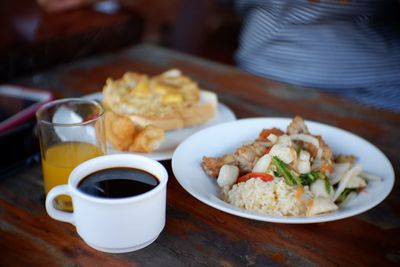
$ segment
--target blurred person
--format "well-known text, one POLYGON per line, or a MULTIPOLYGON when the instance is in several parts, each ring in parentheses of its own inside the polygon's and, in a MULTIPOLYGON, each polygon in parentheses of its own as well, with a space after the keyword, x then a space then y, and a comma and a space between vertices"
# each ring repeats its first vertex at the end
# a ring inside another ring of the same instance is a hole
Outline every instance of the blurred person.
MULTIPOLYGON (((316 88, 337 94, 368 105, 400 112, 400 0, 233 0, 242 19, 243 23, 239 40, 239 46, 235 56, 237 65, 244 70, 260 76, 297 85, 316 88)), ((59 11, 97 2, 100 0, 36 0, 47 11, 59 11)), ((121 0, 124 4, 136 2, 133 0, 121 0)), ((225 2, 230 0, 215 0, 225 2)))
POLYGON ((236 0, 236 7, 243 18, 243 25, 239 40, 239 46, 235 57, 239 67, 254 74, 297 85, 317 88, 338 94, 369 105, 394 111, 400 112, 400 16, 398 0, 312 0, 272 0, 268 1, 252 0, 236 0))

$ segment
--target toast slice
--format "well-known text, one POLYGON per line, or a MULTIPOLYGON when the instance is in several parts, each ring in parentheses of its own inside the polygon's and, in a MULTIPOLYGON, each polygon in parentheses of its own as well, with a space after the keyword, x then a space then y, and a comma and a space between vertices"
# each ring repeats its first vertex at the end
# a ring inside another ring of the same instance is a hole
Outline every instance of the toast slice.
POLYGON ((218 99, 215 93, 208 91, 200 90, 196 82, 176 69, 172 69, 161 74, 150 78, 146 75, 138 73, 130 72, 125 73, 121 79, 116 80, 108 79, 103 89, 103 103, 106 109, 113 111, 116 114, 127 117, 137 126, 144 127, 150 124, 165 130, 170 130, 183 128, 201 124, 205 122, 216 114, 218 99))
POLYGON ((131 115, 127 116, 135 123, 143 127, 150 124, 156 126, 165 130, 171 130, 194 126, 204 123, 210 119, 210 118, 214 117, 217 111, 217 107, 218 99, 215 93, 209 91, 201 90, 200 95, 200 99, 198 103, 189 106, 182 109, 182 111, 169 116, 160 117, 139 115, 131 115))

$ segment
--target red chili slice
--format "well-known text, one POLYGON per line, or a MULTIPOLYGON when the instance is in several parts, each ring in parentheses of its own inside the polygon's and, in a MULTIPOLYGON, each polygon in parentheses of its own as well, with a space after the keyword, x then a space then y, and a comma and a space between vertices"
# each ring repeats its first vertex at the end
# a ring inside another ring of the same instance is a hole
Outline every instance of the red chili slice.
POLYGON ((273 176, 265 173, 254 172, 250 172, 242 176, 237 179, 236 183, 244 182, 252 178, 258 178, 262 180, 263 181, 268 182, 273 180, 273 176))

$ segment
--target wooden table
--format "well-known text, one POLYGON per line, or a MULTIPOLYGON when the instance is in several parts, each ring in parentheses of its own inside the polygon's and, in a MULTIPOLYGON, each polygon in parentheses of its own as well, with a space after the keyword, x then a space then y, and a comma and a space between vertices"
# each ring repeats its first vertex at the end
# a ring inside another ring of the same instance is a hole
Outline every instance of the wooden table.
MULTIPOLYGON (((168 184, 166 227, 154 243, 140 251, 123 254, 110 254, 99 252, 87 246, 78 236, 73 226, 50 219, 44 208, 44 195, 41 168, 38 162, 0 181, 0 266, 167 266, 392 266, 400 266, 400 191, 398 181, 389 197, 376 207, 362 214, 349 218, 331 222, 301 225, 279 224, 256 221, 234 216, 212 208, 195 199, 180 186, 172 173, 170 161, 164 161, 170 176, 168 184)), ((141 45, 128 50, 73 63, 48 72, 24 78, 16 82, 52 90, 61 96, 77 96, 100 91, 107 77, 119 77, 128 70, 156 74, 172 67, 179 68, 199 82, 202 87, 217 92, 220 100, 232 109, 239 118, 269 116, 291 117, 298 114, 307 119, 326 123, 349 130, 373 143, 385 153, 394 166, 397 177, 400 172, 400 114, 375 110, 309 89, 295 87, 253 76, 237 69, 148 45, 141 45)))

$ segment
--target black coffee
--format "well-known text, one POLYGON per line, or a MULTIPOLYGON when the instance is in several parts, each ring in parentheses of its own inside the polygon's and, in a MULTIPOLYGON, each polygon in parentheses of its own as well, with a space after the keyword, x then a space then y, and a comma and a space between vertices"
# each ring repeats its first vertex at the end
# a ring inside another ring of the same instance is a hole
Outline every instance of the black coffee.
POLYGON ((134 168, 122 167, 113 167, 115 168, 103 169, 95 172, 82 179, 78 185, 79 190, 89 195, 104 198, 121 198, 134 196, 142 194, 151 190, 159 184, 159 180, 153 175, 143 170, 134 168))

